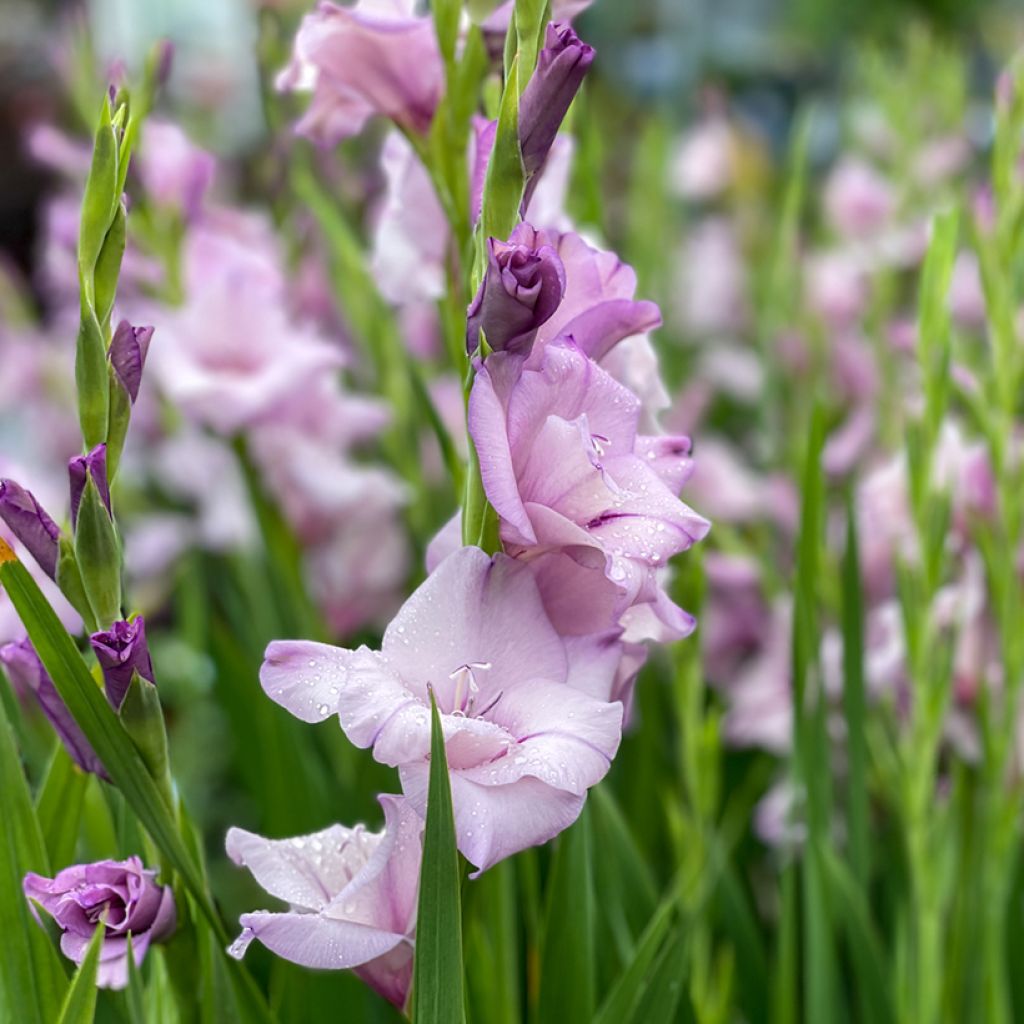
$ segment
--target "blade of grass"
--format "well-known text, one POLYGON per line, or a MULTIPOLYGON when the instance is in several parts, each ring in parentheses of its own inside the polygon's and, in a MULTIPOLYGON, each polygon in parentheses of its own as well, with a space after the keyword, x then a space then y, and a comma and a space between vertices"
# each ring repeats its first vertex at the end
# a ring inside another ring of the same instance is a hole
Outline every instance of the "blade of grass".
POLYGON ((588 813, 585 807, 580 819, 560 836, 547 886, 547 902, 538 1005, 538 1020, 567 1024, 591 1024, 596 1002, 594 931, 595 918, 591 832, 588 813))
POLYGON ((465 1021, 461 919, 460 872, 455 836, 451 791, 442 729, 436 703, 431 693, 432 719, 431 760, 423 855, 421 870, 413 985, 414 1013, 414 1024, 454 1024, 465 1021))
POLYGON ((66 995, 57 1024, 92 1024, 95 1014, 97 995, 97 976, 105 929, 105 919, 102 919, 95 929, 81 964, 76 972, 66 995))
POLYGON ((849 858, 853 875, 863 889, 868 883, 870 849, 867 783, 867 751, 865 725, 865 688, 863 658, 864 636, 863 605, 855 508, 852 488, 847 495, 847 536, 842 568, 843 705, 846 727, 848 768, 847 801, 847 821, 849 858))
POLYGON ((0 959, 0 1019, 31 1024, 47 1024, 56 1019, 66 986, 66 979, 47 933, 33 919, 22 889, 22 880, 27 871, 48 872, 49 866, 42 838, 5 710, 0 704, 0 837, 0 932, 4 937, 4 954, 0 959))
POLYGON ((36 798, 36 811, 40 827, 51 864, 58 870, 71 862, 74 855, 89 777, 75 765, 62 744, 58 742, 56 746, 45 776, 36 798))

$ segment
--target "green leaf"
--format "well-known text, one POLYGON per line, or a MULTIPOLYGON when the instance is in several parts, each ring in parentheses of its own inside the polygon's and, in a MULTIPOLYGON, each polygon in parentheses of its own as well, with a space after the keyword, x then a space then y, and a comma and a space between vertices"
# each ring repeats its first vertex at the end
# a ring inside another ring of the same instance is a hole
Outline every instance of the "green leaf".
POLYGON ((547 903, 542 952, 542 960, 537 1019, 565 1024, 591 1024, 596 1003, 595 952, 594 945, 595 919, 591 832, 586 807, 578 822, 560 836, 547 886, 547 903))
POLYGON ((107 349, 103 331, 94 311, 84 295, 86 284, 82 281, 83 297, 80 322, 76 345, 75 376, 80 426, 86 448, 91 449, 105 440, 107 432, 109 396, 107 349))
POLYGON ((130 933, 127 937, 127 952, 128 984, 125 992, 125 996, 130 1024, 146 1024, 144 999, 145 993, 141 972, 136 964, 132 948, 132 938, 130 933))
POLYGON ((509 31, 515 33, 520 72, 517 92, 521 95, 534 70, 546 21, 545 15, 548 10, 547 0, 515 0, 515 20, 509 31))
POLYGON ((632 958, 611 989, 593 1020, 593 1024, 619 1024, 630 1019, 641 1001, 647 986, 648 975, 672 923, 679 899, 679 887, 675 885, 652 916, 637 945, 632 958))
POLYGON ((687 958, 689 935, 684 925, 679 923, 672 937, 662 949, 644 991, 642 1000, 630 1020, 636 1024, 671 1024, 675 1021, 679 1006, 684 997, 684 987, 688 977, 687 958))
POLYGON ((842 565, 843 707, 846 725, 848 769, 847 776, 847 820, 849 859, 854 876, 863 888, 867 886, 870 864, 870 845, 867 782, 867 752, 865 728, 866 706, 863 653, 865 643, 863 613, 863 605, 855 504, 851 488, 847 497, 847 539, 842 565))
POLYGON ((450 77, 454 67, 457 39, 462 5, 461 0, 432 0, 431 6, 434 20, 435 31, 441 53, 450 77))
POLYGON ((413 990, 415 1024, 454 1024, 465 1021, 459 860, 456 845, 451 792, 443 733, 436 703, 431 692, 432 722, 430 774, 418 908, 413 990))
POLYGON ((22 888, 22 879, 27 872, 48 873, 49 863, 4 706, 0 703, 0 864, 0 932, 3 936, 3 955, 0 959, 0 1019, 25 1024, 49 1024, 56 1018, 67 982, 53 946, 46 932, 33 918, 22 888))
POLYGON ((127 215, 123 199, 116 203, 114 216, 98 257, 94 273, 95 302, 94 306, 97 318, 102 326, 108 322, 113 308, 126 241, 127 225, 127 215))
POLYGON ((97 987, 96 983, 101 951, 106 927, 104 916, 94 931, 81 964, 75 974, 69 988, 57 1024, 92 1024, 95 1014, 97 995, 97 987))
MULTIPOLYGON (((503 91, 493 151, 488 166, 484 188, 481 220, 484 243, 490 237, 506 240, 518 222, 525 179, 519 140, 518 121, 518 57, 512 63, 503 91)), ((481 278, 486 264, 485 245, 481 244, 478 259, 475 287, 481 278)))
POLYGON ((89 305, 94 305, 93 274, 115 213, 118 177, 118 147, 114 129, 111 123, 111 111, 108 97, 105 93, 95 134, 91 164, 82 204, 78 253, 79 272, 84 282, 89 305))
POLYGON ((58 870, 72 862, 74 856, 86 789, 90 778, 75 765, 62 743, 58 742, 36 799, 36 811, 41 831, 50 861, 58 870))
POLYGON ((34 580, 9 549, 0 542, 0 583, 7 592, 42 662, 66 706, 106 768, 111 778, 163 854, 179 873, 214 928, 227 943, 226 934, 202 882, 201 874, 178 832, 173 815, 132 742, 94 680, 77 649, 34 580))
POLYGON ((842 861, 828 851, 818 850, 828 886, 836 905, 836 917, 846 934, 856 976, 855 992, 864 1009, 863 1019, 876 1024, 895 1024, 896 1018, 887 979, 888 962, 878 935, 869 915, 866 894, 842 861))
POLYGON ((94 482, 88 478, 80 501, 75 532, 75 553, 88 601, 101 628, 107 628, 121 617, 121 553, 114 525, 94 482))

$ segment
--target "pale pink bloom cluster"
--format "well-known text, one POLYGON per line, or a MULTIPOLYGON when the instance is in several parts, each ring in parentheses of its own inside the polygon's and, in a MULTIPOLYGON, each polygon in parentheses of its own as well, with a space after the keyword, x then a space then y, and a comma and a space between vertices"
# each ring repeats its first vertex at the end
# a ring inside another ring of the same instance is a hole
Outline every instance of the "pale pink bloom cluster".
MULTIPOLYGON (((677 497, 692 468, 689 438, 662 433, 657 422, 669 401, 647 333, 661 323, 657 305, 636 299, 636 276, 630 267, 573 231, 561 208, 568 152, 555 137, 551 109, 566 108, 594 54, 567 25, 549 25, 536 76, 537 92, 522 99, 534 118, 519 134, 539 176, 527 189, 526 218, 507 240, 489 239, 485 277, 467 313, 467 348, 475 363, 467 422, 488 503, 497 517, 501 550, 494 554, 462 543, 459 519, 451 521, 429 546, 426 578, 389 623, 379 648, 348 649, 296 639, 270 644, 260 676, 265 694, 303 721, 316 724, 335 716, 349 740, 398 772, 403 797, 383 797, 387 820, 373 847, 364 864, 352 832, 338 825, 314 836, 274 841, 232 831, 228 853, 249 866, 267 890, 292 904, 289 913, 245 915, 237 953, 257 937, 281 956, 311 966, 351 967, 399 1006, 407 995, 420 831, 427 811, 432 701, 439 711, 453 800, 456 843, 478 875, 506 857, 554 838, 580 816, 588 790, 605 776, 619 747, 625 713, 648 644, 689 635, 695 621, 668 596, 669 560, 705 536, 710 524, 677 497), (479 338, 486 337, 491 354, 480 358, 479 338), (549 89, 555 106, 540 101, 549 89)), ((302 26, 284 87, 311 86, 314 98, 299 129, 327 143, 358 130, 371 113, 387 116, 406 132, 424 132, 438 98, 439 56, 410 5, 367 1, 347 10, 322 3, 302 26)), ((406 313, 424 309, 443 292, 454 255, 448 224, 409 142, 391 134, 382 154, 388 193, 377 213, 373 270, 383 295, 406 313)), ((470 148, 471 217, 477 216, 494 126, 480 120, 470 148)), ((586 5, 562 4, 565 16, 586 5)))

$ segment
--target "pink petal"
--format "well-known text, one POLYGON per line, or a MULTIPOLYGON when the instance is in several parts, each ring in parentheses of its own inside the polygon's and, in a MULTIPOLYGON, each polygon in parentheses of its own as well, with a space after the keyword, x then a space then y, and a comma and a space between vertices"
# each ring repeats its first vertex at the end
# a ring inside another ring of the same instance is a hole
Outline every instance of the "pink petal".
POLYGON ((347 921, 335 920, 313 913, 257 911, 240 916, 243 932, 231 949, 232 955, 240 957, 253 939, 257 939, 270 950, 285 959, 305 967, 325 969, 340 969, 361 966, 388 952, 405 941, 405 936, 347 921))
POLYGON ((313 641, 273 641, 268 646, 260 673, 261 686, 269 697, 304 722, 318 723, 337 711, 341 686, 349 680, 358 653, 313 641))
MULTIPOLYGON (((366 857, 352 842, 354 830, 337 824, 319 832, 293 838, 273 840, 233 827, 227 832, 226 853, 236 864, 246 867, 264 890, 294 906, 318 911, 324 908, 348 883, 354 873, 365 865, 366 857)), ((364 834, 361 840, 376 843, 376 837, 368 837, 364 834)))

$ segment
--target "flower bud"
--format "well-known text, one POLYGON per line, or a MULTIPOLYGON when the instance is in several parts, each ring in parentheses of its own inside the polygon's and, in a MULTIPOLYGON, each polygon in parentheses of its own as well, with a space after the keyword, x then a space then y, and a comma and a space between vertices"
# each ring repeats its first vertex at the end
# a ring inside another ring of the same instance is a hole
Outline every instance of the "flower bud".
POLYGON ((122 319, 114 332, 109 351, 109 358, 117 380, 127 393, 133 405, 137 399, 144 367, 154 329, 150 326, 135 328, 126 320, 122 319))
POLYGON ((155 683, 153 669, 145 632, 145 622, 142 616, 137 616, 132 621, 120 620, 114 623, 108 631, 96 632, 90 638, 90 643, 102 670, 105 689, 108 699, 115 710, 120 710, 135 672, 150 683, 155 683))
POLYGON ((84 456, 77 456, 69 461, 69 473, 71 484, 71 511, 75 534, 75 553, 85 592, 96 621, 100 626, 120 619, 121 583, 121 556, 113 520, 106 461, 106 446, 101 444, 84 456))
POLYGON ((547 26, 545 44, 539 55, 537 66, 521 96, 519 110, 519 134, 525 173, 528 180, 542 166, 563 120, 595 56, 594 48, 581 41, 569 24, 552 22, 547 26))
POLYGON ((488 265, 484 278, 467 314, 467 350, 471 353, 477 348, 481 330, 490 348, 524 355, 528 353, 538 330, 555 312, 562 300, 566 283, 564 267, 557 253, 552 247, 545 245, 535 248, 516 239, 522 233, 517 229, 507 243, 491 238, 488 242, 488 265))
POLYGON ((55 578, 57 565, 60 531, 56 524, 31 493, 12 480, 0 480, 0 517, 48 576, 55 578))
POLYGON ((129 984, 128 946, 127 937, 131 936, 131 955, 139 968, 150 945, 168 939, 176 928, 176 909, 172 887, 156 883, 156 871, 145 869, 137 855, 122 861, 106 860, 88 864, 77 864, 63 869, 53 879, 30 873, 23 878, 23 893, 52 916, 62 933, 60 947, 64 955, 80 965, 84 959, 98 923, 104 928, 96 984, 100 988, 123 989, 129 984))
POLYGON ((99 444, 85 455, 76 456, 69 460, 68 468, 70 481, 70 500, 72 527, 77 531, 78 514, 87 483, 92 483, 109 516, 113 515, 106 469, 106 444, 99 444))
POLYGON ((68 753, 78 766, 105 779, 109 779, 102 763, 68 710, 30 641, 26 640, 0 645, 0 662, 15 689, 24 700, 32 696, 54 729, 68 753))

